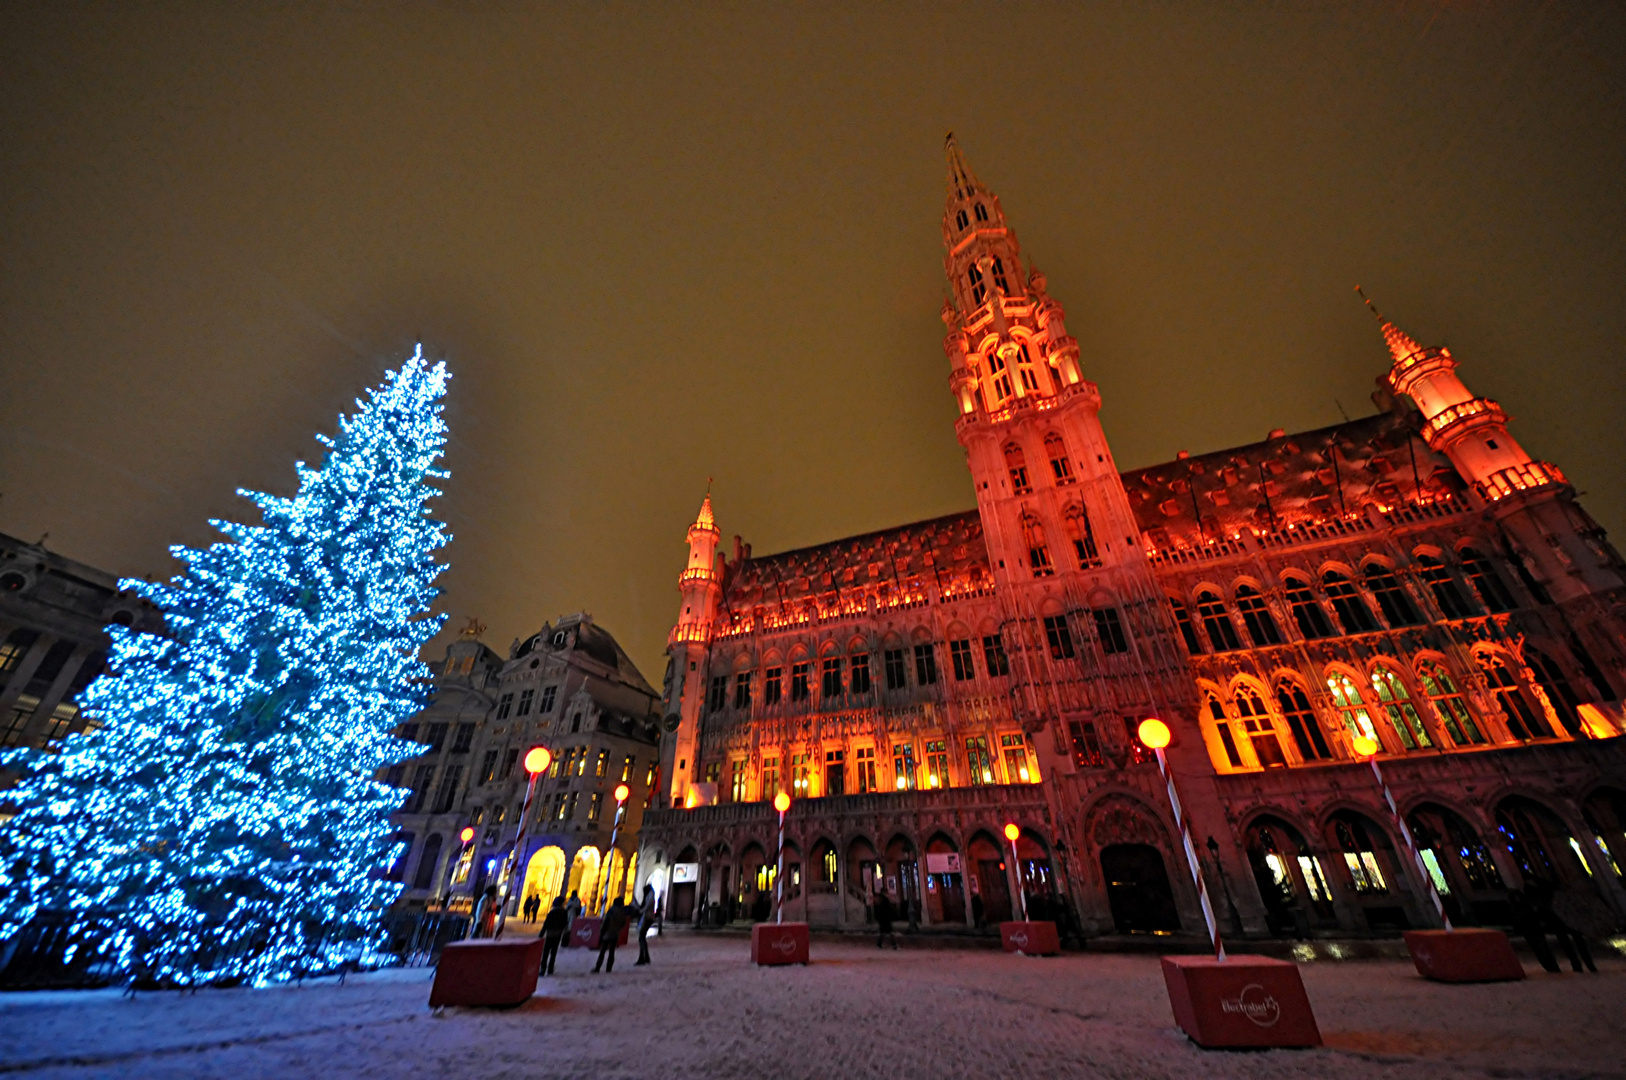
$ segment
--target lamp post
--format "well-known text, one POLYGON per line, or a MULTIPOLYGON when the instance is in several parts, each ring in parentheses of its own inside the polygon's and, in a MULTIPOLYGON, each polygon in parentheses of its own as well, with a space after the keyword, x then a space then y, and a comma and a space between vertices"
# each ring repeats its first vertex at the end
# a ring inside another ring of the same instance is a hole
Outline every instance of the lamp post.
POLYGON ((1028 915, 1024 889, 1022 885, 1022 879, 1017 848, 1017 842, 1020 835, 1020 827, 1013 822, 1005 825, 1004 834, 1010 844, 1012 853, 1012 860, 1011 864, 1023 922, 1028 922, 1028 915))
POLYGON ((1412 835, 1411 831, 1399 814, 1397 804, 1384 778, 1376 756, 1381 748, 1376 739, 1361 734, 1352 740, 1352 748, 1357 756, 1367 761, 1379 787, 1396 830, 1405 842, 1444 929, 1451 932, 1455 929, 1445 911, 1442 900, 1412 835))
MULTIPOLYGON (((616 854, 616 845, 619 827, 624 813, 625 802, 631 792, 627 784, 621 783, 613 791, 617 804, 608 853, 606 857, 605 875, 604 879, 605 887, 601 896, 600 913, 603 914, 607 909, 609 902, 609 886, 613 869, 613 861, 616 854)), ((623 880, 623 890, 626 885, 623 880)))
POLYGON ((508 901, 512 891, 512 875, 526 836, 531 816, 531 809, 538 780, 552 762, 552 753, 542 745, 529 749, 524 758, 524 765, 529 775, 527 791, 522 808, 519 828, 512 848, 505 860, 502 875, 502 891, 497 920, 493 933, 493 939, 499 938, 504 928, 508 901))
MULTIPOLYGON (((448 865, 445 877, 445 895, 442 901, 442 909, 443 913, 448 909, 451 901, 458 865, 465 860, 472 860, 470 848, 477 831, 471 826, 466 826, 459 832, 460 848, 456 861, 448 865)), ((469 925, 465 938, 472 938, 477 930, 474 907, 474 901, 471 896, 471 908, 469 925)))
POLYGON ((1139 725, 1137 734, 1143 744, 1154 750, 1160 772, 1166 783, 1168 796, 1200 902, 1217 960, 1224 961, 1226 957, 1216 918, 1172 774, 1168 767, 1165 751, 1171 740, 1171 732, 1166 724, 1155 718, 1147 718, 1139 725))
POLYGON ((783 856, 785 817, 791 803, 791 797, 781 790, 775 797, 773 804, 779 819, 775 884, 776 888, 775 909, 775 924, 782 924, 783 882, 783 856))

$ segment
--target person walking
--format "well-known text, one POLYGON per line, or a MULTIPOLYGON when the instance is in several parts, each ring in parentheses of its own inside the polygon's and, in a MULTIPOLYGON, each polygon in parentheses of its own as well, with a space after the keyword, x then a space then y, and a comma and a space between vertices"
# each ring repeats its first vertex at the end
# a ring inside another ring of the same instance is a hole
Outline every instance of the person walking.
POLYGON ((1514 931, 1524 937, 1544 970, 1556 974, 1560 971, 1556 958, 1547 940, 1540 913, 1524 890, 1514 889, 1508 892, 1508 899, 1511 911, 1511 920, 1514 931))
POLYGON ((602 969, 607 973, 613 972, 615 953, 621 931, 627 925, 627 907, 621 899, 617 898, 602 918, 599 930, 599 953, 593 972, 597 973, 602 969))
POLYGON ((498 891, 495 885, 489 885, 484 891, 474 914, 475 928, 474 938, 489 938, 494 935, 497 917, 498 899, 498 891))
POLYGON ((573 926, 575 921, 580 917, 583 909, 582 903, 577 892, 572 891, 566 904, 565 907, 570 926, 573 926))
POLYGON ((647 936, 656 919, 657 902, 653 886, 646 883, 639 908, 637 931, 639 951, 635 966, 647 965, 651 963, 647 942, 647 936))
POLYGON ((886 938, 890 938, 895 951, 900 947, 894 929, 894 913, 891 899, 885 891, 880 891, 874 896, 873 911, 878 928, 877 948, 883 948, 886 938))
POLYGON ((545 976, 554 974, 556 959, 562 941, 569 928, 570 923, 562 897, 555 897, 538 935, 545 941, 541 967, 541 974, 545 976))

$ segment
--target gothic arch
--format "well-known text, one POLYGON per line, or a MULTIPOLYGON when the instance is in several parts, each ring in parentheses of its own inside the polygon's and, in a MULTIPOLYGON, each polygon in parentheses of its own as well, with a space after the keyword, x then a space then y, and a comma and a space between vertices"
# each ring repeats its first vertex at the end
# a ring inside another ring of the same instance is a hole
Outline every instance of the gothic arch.
POLYGON ((1100 799, 1086 814, 1085 835, 1097 850, 1113 844, 1145 844, 1167 852, 1170 848, 1168 834, 1160 818, 1153 809, 1138 799, 1115 793, 1100 799))

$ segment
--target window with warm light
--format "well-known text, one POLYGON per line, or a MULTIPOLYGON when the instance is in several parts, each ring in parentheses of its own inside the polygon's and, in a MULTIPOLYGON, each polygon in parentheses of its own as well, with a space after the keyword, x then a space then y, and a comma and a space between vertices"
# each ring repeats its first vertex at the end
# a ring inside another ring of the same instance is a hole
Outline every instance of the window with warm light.
POLYGON ((1018 733, 1001 735, 1000 740, 1006 775, 1006 783, 1027 783, 1036 782, 1037 778, 1030 769, 1025 737, 1018 733))
POLYGON ((845 751, 841 749, 834 749, 826 752, 825 757, 825 794, 833 796, 845 794, 845 751))
POLYGON ((1259 764, 1264 768, 1285 767, 1287 762, 1273 723, 1261 695, 1253 687, 1244 685, 1237 688, 1233 696, 1237 706, 1239 722, 1244 733, 1248 738, 1259 764))
POLYGON ((780 758, 776 755, 762 758, 761 775, 761 782, 759 790, 759 801, 769 800, 780 792, 780 758))
POLYGON ((730 782, 729 787, 730 801, 737 803, 748 801, 748 763, 742 759, 736 759, 730 762, 730 782))
POLYGON ((1487 741, 1474 721, 1450 675, 1440 664, 1425 661, 1416 665, 1419 682, 1442 725, 1454 743, 1459 746, 1482 744, 1487 741))
POLYGON ((1376 856, 1374 848, 1364 824, 1358 820, 1348 819, 1337 819, 1334 824, 1335 835, 1355 891, 1362 894, 1377 894, 1387 892, 1387 885, 1376 856))
POLYGON ((943 789, 949 787, 948 757, 945 740, 930 740, 925 743, 926 759, 926 785, 928 789, 943 789))
POLYGON ((799 798, 810 797, 812 793, 812 783, 810 759, 810 754, 803 753, 791 756, 792 793, 799 798))
POLYGON ((1382 709, 1403 746, 1408 750, 1429 748, 1433 746, 1419 714, 1410 699, 1406 686, 1397 673, 1385 666, 1379 665, 1372 669, 1371 681, 1382 709))
POLYGON ((1068 729, 1074 761, 1080 767, 1100 768, 1107 764, 1095 725, 1092 721, 1068 721, 1068 729))
POLYGON ((1229 765, 1233 768, 1242 768, 1244 764, 1231 729, 1228 716, 1221 701, 1215 694, 1209 693, 1206 698, 1206 705, 1225 754, 1229 765))
POLYGON ((1354 736, 1363 736, 1379 742, 1368 712, 1353 679, 1346 673, 1330 669, 1327 675, 1327 686, 1340 716, 1347 730, 1354 736))
POLYGON ((855 769, 859 793, 870 793, 877 791, 877 779, 875 757, 875 751, 873 747, 860 747, 855 750, 855 769))
POLYGON ((894 786, 895 790, 913 790, 916 786, 916 767, 913 743, 898 743, 893 745, 894 786))
POLYGON ((996 783, 992 761, 989 751, 987 736, 970 736, 965 739, 965 745, 969 770, 968 775, 973 786, 981 786, 996 783))

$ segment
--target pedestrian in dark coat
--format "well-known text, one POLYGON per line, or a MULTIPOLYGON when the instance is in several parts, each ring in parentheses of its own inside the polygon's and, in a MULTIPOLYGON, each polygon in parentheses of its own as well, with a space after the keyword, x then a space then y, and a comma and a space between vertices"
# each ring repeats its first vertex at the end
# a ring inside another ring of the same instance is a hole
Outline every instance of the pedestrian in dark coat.
POLYGON ((628 909, 621 899, 617 898, 601 920, 599 932, 599 953, 593 972, 597 973, 602 969, 607 973, 612 972, 615 959, 615 952, 620 934, 627 922, 628 909))
POLYGON ((1508 897, 1514 931, 1524 937, 1544 970, 1551 973, 1559 973, 1560 969, 1555 956, 1547 940, 1539 911, 1523 890, 1509 890, 1508 897))
POLYGON ((496 885, 486 886, 474 914, 475 929, 474 938, 489 938, 494 936, 499 903, 496 885))
POLYGON ((894 928, 894 913, 892 903, 888 894, 883 891, 876 894, 873 903, 873 912, 878 928, 877 948, 883 948, 887 938, 891 938, 891 943, 896 951, 899 947, 894 928))
POLYGON ((570 895, 568 900, 565 906, 570 925, 573 925, 576 919, 580 917, 583 909, 582 903, 577 892, 573 891, 570 895))
POLYGON ((646 883, 638 910, 637 930, 639 954, 634 966, 647 965, 651 962, 647 942, 647 936, 656 919, 657 902, 653 886, 646 883))
POLYGON ((544 948, 541 970, 541 975, 553 975, 556 959, 562 940, 569 929, 570 921, 562 897, 555 897, 545 918, 539 935, 544 941, 544 948))

